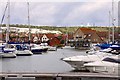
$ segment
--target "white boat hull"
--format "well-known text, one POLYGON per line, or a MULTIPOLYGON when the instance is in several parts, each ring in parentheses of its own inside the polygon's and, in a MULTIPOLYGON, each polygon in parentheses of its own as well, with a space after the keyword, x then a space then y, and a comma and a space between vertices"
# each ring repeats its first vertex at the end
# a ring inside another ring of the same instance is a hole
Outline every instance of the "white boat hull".
POLYGON ((90 72, 94 72, 105 73, 114 74, 118 74, 120 70, 120 65, 119 65, 116 63, 104 62, 100 62, 96 64, 96 62, 91 63, 85 64, 84 65, 88 71, 89 69, 90 72))
POLYGON ((83 61, 64 61, 71 65, 71 67, 72 67, 76 70, 86 70, 86 68, 84 66, 85 62, 83 61))
POLYGON ((86 69, 84 66, 85 62, 86 63, 97 61, 101 61, 104 57, 110 56, 112 56, 106 53, 104 53, 106 54, 102 53, 99 55, 95 55, 81 56, 75 56, 61 59, 64 61, 69 64, 74 68, 76 69, 74 70, 85 70, 83 69, 87 70, 86 69))
POLYGON ((1 58, 16 58, 16 54, 13 52, 9 53, 1 53, 0 56, 1 54, 1 58))
POLYGON ((20 51, 19 50, 15 51, 16 55, 19 56, 29 56, 34 54, 29 50, 22 50, 20 51))
POLYGON ((48 49, 48 51, 57 51, 57 48, 55 47, 50 46, 48 49))

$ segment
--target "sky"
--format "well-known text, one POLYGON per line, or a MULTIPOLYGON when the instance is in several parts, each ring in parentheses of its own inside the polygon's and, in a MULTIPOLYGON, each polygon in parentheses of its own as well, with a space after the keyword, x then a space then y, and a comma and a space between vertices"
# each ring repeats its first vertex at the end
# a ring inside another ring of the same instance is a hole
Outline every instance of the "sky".
MULTIPOLYGON (((29 2, 30 6, 30 23, 31 25, 48 26, 78 26, 87 25, 104 26, 108 26, 109 24, 109 11, 111 11, 111 7, 112 5, 111 1, 113 0, 98 0, 100 1, 94 0, 59 0, 27 0, 27 1, 23 0, 19 0, 16 2, 15 0, 11 0, 10 3, 10 24, 28 24, 28 20, 27 17, 28 15, 27 11, 28 9, 27 2, 29 2)), ((0 22, 3 15, 5 9, 6 3, 7 5, 7 0, 0 0, 0 22)), ((118 0, 115 0, 114 9, 115 9, 114 14, 114 18, 115 16, 116 20, 115 24, 117 25, 117 14, 118 10, 117 5, 118 0)), ((4 23, 7 23, 7 19, 5 16, 4 23)), ((7 16, 7 11, 6 14, 7 16)))

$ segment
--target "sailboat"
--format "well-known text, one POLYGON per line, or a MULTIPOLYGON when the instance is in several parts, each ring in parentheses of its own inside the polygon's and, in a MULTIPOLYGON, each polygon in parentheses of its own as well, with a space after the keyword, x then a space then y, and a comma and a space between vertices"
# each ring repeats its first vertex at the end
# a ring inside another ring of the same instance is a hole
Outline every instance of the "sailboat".
MULTIPOLYGON (((120 50, 120 43, 119 43, 115 41, 115 34, 114 33, 115 33, 115 29, 114 29, 115 28, 115 18, 114 18, 114 0, 112 0, 112 15, 109 10, 109 26, 110 26, 110 17, 112 19, 112 43, 103 43, 103 44, 98 44, 96 46, 100 47, 101 49, 107 49, 107 48, 110 48, 114 50, 120 50)), ((110 31, 109 31, 109 42, 110 42, 110 31)), ((109 30, 111 30, 109 29, 109 30)))
MULTIPOLYGON (((15 52, 17 56, 31 56, 33 54, 30 50, 30 45, 27 45, 23 43, 21 43, 23 44, 19 43, 15 45, 17 50, 15 52)), ((30 25, 29 16, 29 3, 27 3, 28 5, 28 26, 30 26, 29 23, 30 25)), ((30 34, 30 30, 29 29, 29 34, 30 34)), ((29 41, 30 39, 30 35, 29 36, 29 41)))
POLYGON ((7 8, 8 10, 8 16, 7 17, 8 21, 6 35, 6 43, 5 44, 1 44, 0 47, 0 56, 3 58, 15 58, 16 56, 15 51, 17 50, 15 48, 10 46, 9 44, 8 46, 9 38, 9 25, 10 11, 10 2, 8 2, 6 6, 5 10, 1 23, 1 25, 4 18, 6 10, 7 8))
POLYGON ((29 43, 28 41, 29 45, 29 49, 30 53, 35 54, 41 54, 42 52, 42 47, 38 46, 40 45, 34 44, 30 44, 31 39, 31 35, 30 22, 29 9, 29 2, 27 2, 28 6, 28 20, 29 32, 29 43))

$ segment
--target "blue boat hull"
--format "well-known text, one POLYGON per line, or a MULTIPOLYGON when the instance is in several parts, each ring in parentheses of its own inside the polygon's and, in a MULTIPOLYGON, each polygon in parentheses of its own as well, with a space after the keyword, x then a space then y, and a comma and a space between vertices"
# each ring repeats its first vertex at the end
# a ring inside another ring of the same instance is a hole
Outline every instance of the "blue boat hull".
POLYGON ((30 51, 34 54, 42 54, 42 52, 47 52, 48 48, 43 48, 45 49, 33 49, 30 51))
POLYGON ((33 49, 30 51, 34 54, 42 54, 42 49, 33 49))
POLYGON ((99 45, 95 45, 97 46, 101 48, 101 49, 105 49, 110 48, 114 50, 120 50, 120 45, 114 44, 101 44, 99 45), (113 47, 112 48, 113 45, 117 45, 113 47), (116 48, 116 46, 117 46, 117 47, 116 48))
POLYGON ((101 49, 105 49, 110 48, 111 44, 97 44, 99 45, 95 45, 97 46, 101 48, 101 49))
POLYGON ((47 52, 48 48, 44 48, 43 50, 42 48, 42 52, 47 52))

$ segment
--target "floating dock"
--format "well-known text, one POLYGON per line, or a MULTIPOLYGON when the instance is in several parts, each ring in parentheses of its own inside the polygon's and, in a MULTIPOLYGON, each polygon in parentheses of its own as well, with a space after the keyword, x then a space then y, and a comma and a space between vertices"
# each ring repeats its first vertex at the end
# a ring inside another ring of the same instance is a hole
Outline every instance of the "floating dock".
POLYGON ((119 75, 109 74, 94 73, 90 73, 78 72, 75 72, 71 73, 28 73, 30 74, 26 73, 1 73, 0 76, 0 80, 7 80, 7 78, 12 78, 10 77, 15 78, 22 78, 20 79, 24 78, 28 78, 33 77, 36 79, 34 80, 120 80, 120 76, 119 75))

